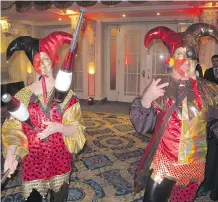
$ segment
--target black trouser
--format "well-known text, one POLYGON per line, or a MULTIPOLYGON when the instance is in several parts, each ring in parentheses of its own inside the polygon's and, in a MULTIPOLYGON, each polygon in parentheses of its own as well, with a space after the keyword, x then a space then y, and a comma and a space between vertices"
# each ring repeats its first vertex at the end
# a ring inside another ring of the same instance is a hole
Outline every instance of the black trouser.
MULTIPOLYGON (((58 192, 51 191, 51 197, 50 202, 67 202, 68 191, 69 185, 66 183, 64 184, 63 185, 58 192)), ((43 199, 41 195, 35 190, 33 190, 31 194, 27 200, 26 202, 43 202, 43 199)))
POLYGON ((145 191, 143 202, 168 202, 169 199, 173 188, 176 182, 168 179, 166 178, 164 178, 160 185, 152 179, 150 177, 150 179, 146 188, 145 191))
POLYGON ((218 163, 217 159, 218 151, 218 145, 217 140, 213 139, 211 139, 207 141, 208 148, 206 160, 205 174, 205 178, 203 183, 202 186, 205 190, 206 191, 211 191, 211 196, 210 194, 211 199, 215 201, 218 200, 218 163))

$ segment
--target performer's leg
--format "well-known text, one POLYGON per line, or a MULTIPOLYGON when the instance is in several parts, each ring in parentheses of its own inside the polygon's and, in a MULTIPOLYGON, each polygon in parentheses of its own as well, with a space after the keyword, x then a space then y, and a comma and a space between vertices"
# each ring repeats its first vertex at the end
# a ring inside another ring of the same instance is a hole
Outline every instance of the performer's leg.
POLYGON ((25 202, 42 202, 42 196, 35 190, 34 189, 28 198, 25 202))
MULTIPOLYGON (((213 139, 209 139, 207 143, 208 148, 207 152, 205 170, 205 177, 203 182, 201 185, 199 191, 198 189, 197 197, 205 196, 208 195, 209 191, 213 191, 213 187, 216 183, 218 178, 215 177, 218 167, 216 166, 217 158, 218 151, 217 148, 218 148, 218 147, 215 140, 213 139), (217 150, 217 154, 216 151, 216 149, 217 150)), ((217 195, 218 197, 218 194, 217 195)))
POLYGON ((160 185, 152 179, 150 178, 148 185, 145 191, 143 202, 168 202, 169 199, 173 188, 175 184, 175 181, 170 180, 166 178, 164 178, 160 185))
POLYGON ((198 190, 199 186, 200 183, 192 183, 188 184, 185 188, 183 188, 175 186, 172 191, 172 193, 170 197, 170 201, 168 202, 185 202, 183 201, 189 202, 193 202, 195 198, 197 190, 198 190))
POLYGON ((206 160, 205 175, 205 179, 203 185, 206 191, 207 190, 211 190, 214 182, 215 181, 214 174, 216 170, 215 171, 216 166, 215 166, 217 161, 215 153, 216 153, 217 146, 217 142, 213 139, 209 140, 208 141, 208 150, 206 160))
POLYGON ((49 201, 54 202, 67 202, 68 192, 69 185, 66 183, 64 183, 58 192, 52 192, 51 195, 51 200, 49 201))

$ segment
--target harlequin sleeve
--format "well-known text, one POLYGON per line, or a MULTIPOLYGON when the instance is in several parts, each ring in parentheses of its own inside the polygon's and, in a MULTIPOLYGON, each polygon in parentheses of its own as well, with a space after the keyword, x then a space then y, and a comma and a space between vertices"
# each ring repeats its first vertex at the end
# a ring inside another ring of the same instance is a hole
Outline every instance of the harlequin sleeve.
POLYGON ((5 158, 7 151, 8 147, 11 145, 16 145, 17 147, 16 151, 16 155, 21 156, 19 157, 24 158, 28 153, 28 143, 27 139, 25 135, 22 131, 21 124, 21 122, 11 118, 12 119, 7 119, 4 123, 2 127, 2 135, 3 151, 3 155, 5 158))
POLYGON ((74 153, 78 153, 84 146, 86 141, 85 136, 85 128, 84 123, 82 117, 81 110, 79 102, 76 103, 71 106, 71 107, 66 110, 63 116, 62 123, 65 124, 73 124, 76 126, 76 130, 75 134, 71 137, 64 136, 64 142, 69 152, 74 153))
POLYGON ((152 107, 148 109, 143 107, 141 103, 141 99, 139 98, 135 98, 131 105, 130 115, 130 119, 137 132, 144 134, 148 132, 152 132, 154 129, 155 124, 156 120, 156 110, 152 107))

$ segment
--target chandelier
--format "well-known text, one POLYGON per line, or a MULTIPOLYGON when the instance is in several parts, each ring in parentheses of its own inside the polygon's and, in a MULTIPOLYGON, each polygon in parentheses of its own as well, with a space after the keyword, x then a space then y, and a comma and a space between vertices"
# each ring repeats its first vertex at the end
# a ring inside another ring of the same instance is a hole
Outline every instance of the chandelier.
POLYGON ((11 26, 6 20, 0 20, 1 32, 3 33, 7 33, 9 30, 11 26))

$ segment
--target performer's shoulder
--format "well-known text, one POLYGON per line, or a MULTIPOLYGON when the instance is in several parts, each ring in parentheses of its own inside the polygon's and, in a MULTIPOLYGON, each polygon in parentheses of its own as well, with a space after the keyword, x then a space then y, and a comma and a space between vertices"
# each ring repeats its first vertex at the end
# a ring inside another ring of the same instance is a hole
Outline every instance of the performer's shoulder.
POLYGON ((70 90, 68 93, 67 97, 69 98, 67 99, 73 99, 77 100, 78 103, 79 101, 79 100, 77 96, 73 90, 70 90))
POLYGON ((202 88, 206 89, 210 91, 214 91, 214 92, 218 93, 218 85, 213 82, 207 80, 202 78, 198 78, 197 83, 198 81, 198 86, 202 88))
POLYGON ((213 67, 206 69, 205 73, 208 72, 206 73, 210 72, 213 72, 213 67))
POLYGON ((61 107, 63 107, 63 108, 67 106, 68 106, 68 107, 73 105, 74 104, 78 103, 79 101, 79 100, 75 93, 73 92, 75 91, 70 90, 69 91, 66 97, 65 98, 63 103, 61 103, 61 107))
POLYGON ((30 100, 32 93, 32 92, 29 87, 24 87, 15 94, 15 98, 16 98, 22 102, 25 106, 28 106, 28 104, 30 100))

